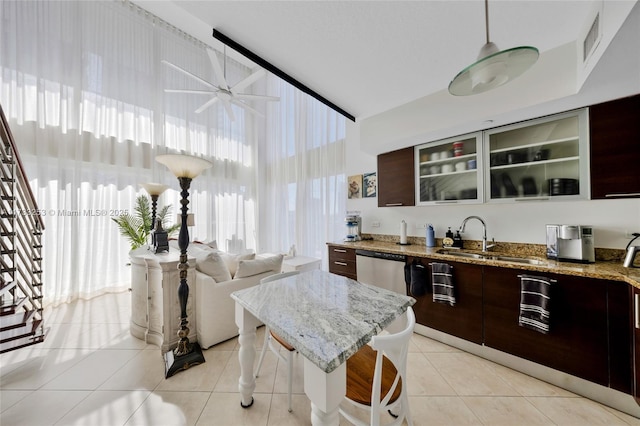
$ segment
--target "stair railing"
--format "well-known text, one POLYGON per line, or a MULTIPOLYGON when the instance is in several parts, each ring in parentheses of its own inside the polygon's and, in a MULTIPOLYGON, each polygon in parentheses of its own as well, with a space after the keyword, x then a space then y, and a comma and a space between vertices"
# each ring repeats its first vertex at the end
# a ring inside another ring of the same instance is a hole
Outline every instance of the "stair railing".
POLYGON ((6 352, 44 341, 47 331, 44 326, 43 310, 42 253, 42 237, 44 226, 42 215, 25 174, 24 168, 17 149, 16 144, 1 106, 0 107, 0 207, 0 353, 6 352))

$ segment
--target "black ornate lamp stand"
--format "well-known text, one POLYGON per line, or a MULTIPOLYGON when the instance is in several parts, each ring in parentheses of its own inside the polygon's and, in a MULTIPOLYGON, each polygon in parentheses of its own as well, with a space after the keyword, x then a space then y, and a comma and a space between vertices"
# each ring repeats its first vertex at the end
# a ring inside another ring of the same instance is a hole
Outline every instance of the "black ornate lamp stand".
POLYGON ((189 188, 192 179, 188 177, 178 177, 181 189, 181 226, 178 240, 180 251, 180 261, 178 267, 180 274, 180 282, 178 290, 178 294, 181 312, 180 317, 181 323, 177 334, 179 338, 178 346, 172 351, 165 352, 165 378, 168 378, 180 371, 185 370, 195 365, 200 364, 205 362, 202 350, 197 342, 190 343, 188 337, 190 330, 188 327, 187 310, 187 303, 189 295, 189 287, 187 284, 187 274, 189 266, 187 256, 187 250, 189 243, 189 234, 187 226, 187 220, 189 188))

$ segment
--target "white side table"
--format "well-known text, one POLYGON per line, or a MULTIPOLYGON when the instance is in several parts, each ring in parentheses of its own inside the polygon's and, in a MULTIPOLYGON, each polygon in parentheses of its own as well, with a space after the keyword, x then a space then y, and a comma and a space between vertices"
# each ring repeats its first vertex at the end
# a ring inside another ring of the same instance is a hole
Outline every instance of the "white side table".
MULTIPOLYGON (((178 340, 177 332, 180 327, 180 307, 178 295, 178 289, 180 281, 178 266, 180 253, 172 248, 169 252, 156 254, 143 247, 129 252, 132 266, 131 284, 132 308, 130 327, 130 333, 134 336, 151 344, 158 345, 163 353, 177 346, 178 340)), ((196 332, 195 299, 195 258, 188 255, 187 283, 190 289, 187 305, 188 325, 190 332, 188 337, 192 343, 197 340, 196 332)))
POLYGON ((286 257, 283 261, 282 268, 282 272, 300 271, 301 272, 308 271, 316 269, 320 269, 321 265, 321 259, 317 258, 302 256, 297 256, 293 257, 286 257))

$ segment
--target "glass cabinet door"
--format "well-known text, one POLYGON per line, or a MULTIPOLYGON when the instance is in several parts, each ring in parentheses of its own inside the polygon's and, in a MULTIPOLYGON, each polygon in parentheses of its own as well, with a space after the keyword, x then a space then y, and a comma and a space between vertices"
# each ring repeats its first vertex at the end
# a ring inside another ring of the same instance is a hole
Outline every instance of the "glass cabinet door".
POLYGON ((485 131, 486 163, 486 189, 488 200, 536 200, 578 198, 585 198, 588 193, 589 180, 586 159, 588 148, 586 130, 582 128, 586 126, 586 112, 582 111, 500 128, 485 131))
POLYGON ((478 169, 482 165, 480 148, 481 134, 476 132, 475 134, 458 137, 417 146, 415 150, 417 182, 416 189, 416 197, 417 205, 422 205, 452 203, 466 203, 482 201, 482 182, 478 169))

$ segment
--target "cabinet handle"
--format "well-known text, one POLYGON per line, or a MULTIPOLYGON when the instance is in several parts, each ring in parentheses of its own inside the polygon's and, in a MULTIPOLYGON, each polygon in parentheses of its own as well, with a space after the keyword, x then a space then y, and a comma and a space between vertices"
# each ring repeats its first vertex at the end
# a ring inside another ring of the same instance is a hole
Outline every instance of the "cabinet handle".
POLYGON ((625 197, 640 196, 640 193, 623 193, 621 194, 606 194, 605 197, 608 198, 625 197))
POLYGON ((640 293, 636 293, 635 296, 635 327, 636 329, 640 329, 640 293))
POLYGON ((347 266, 347 263, 341 262, 339 262, 335 261, 334 264, 342 266, 347 266))
POLYGON ((388 207, 393 206, 403 206, 403 203, 387 203, 384 205, 388 207))
POLYGON ((525 201, 534 201, 549 200, 549 197, 529 197, 525 198, 517 198, 514 200, 518 202, 525 201))
POLYGON ((346 253, 346 250, 344 249, 332 249, 335 251, 333 252, 346 253))

